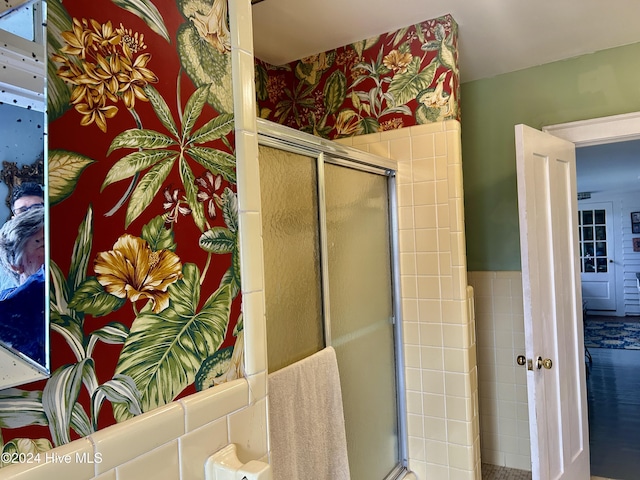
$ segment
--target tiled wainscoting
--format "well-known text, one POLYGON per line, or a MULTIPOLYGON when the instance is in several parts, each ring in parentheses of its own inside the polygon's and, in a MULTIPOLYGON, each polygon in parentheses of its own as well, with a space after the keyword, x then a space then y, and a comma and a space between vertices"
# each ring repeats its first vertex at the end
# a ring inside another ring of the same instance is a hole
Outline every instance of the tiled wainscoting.
POLYGON ((526 378, 526 368, 517 365, 516 357, 525 351, 522 282, 521 271, 508 272, 468 272, 468 282, 474 287, 475 299, 480 416, 481 454, 483 463, 531 471, 526 378))
POLYGON ((72 442, 40 455, 38 464, 30 457, 24 463, 11 465, 0 469, 0 479, 29 480, 86 480, 94 478, 102 480, 138 480, 151 477, 155 480, 175 480, 179 479, 204 480, 204 466, 207 458, 230 442, 238 445, 238 456, 241 461, 260 460, 266 461, 267 452, 266 433, 263 428, 266 423, 266 399, 250 404, 250 395, 247 380, 241 379, 209 389, 139 416, 131 420, 101 430, 89 436, 72 442), (238 410, 238 405, 246 407, 238 410))

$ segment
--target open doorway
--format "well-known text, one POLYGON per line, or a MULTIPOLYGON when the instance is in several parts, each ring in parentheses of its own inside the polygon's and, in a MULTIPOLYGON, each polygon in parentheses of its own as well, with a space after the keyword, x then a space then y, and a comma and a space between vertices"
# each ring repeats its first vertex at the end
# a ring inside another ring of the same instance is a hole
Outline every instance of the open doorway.
POLYGON ((579 218, 580 226, 582 296, 588 316, 619 317, 640 315, 640 306, 636 275, 640 270, 640 253, 633 250, 633 238, 640 237, 640 223, 634 228, 631 214, 640 210, 640 140, 628 141, 581 147, 576 149, 579 218))
POLYGON ((617 479, 635 478, 640 467, 640 438, 636 435, 640 424, 640 352, 635 341, 640 341, 640 305, 636 274, 640 269, 640 252, 634 252, 633 238, 640 237, 640 232, 634 233, 631 212, 640 211, 640 141, 635 138, 640 129, 636 122, 638 115, 633 114, 547 128, 547 132, 575 141, 576 149, 580 220, 582 280, 595 281, 590 285, 582 285, 585 299, 585 344, 589 352, 587 381, 591 462, 591 475, 617 479), (590 140, 570 129, 580 127, 584 129, 593 128, 590 140), (598 122, 605 127, 596 133, 598 122), (569 131, 569 139, 562 134, 569 131))

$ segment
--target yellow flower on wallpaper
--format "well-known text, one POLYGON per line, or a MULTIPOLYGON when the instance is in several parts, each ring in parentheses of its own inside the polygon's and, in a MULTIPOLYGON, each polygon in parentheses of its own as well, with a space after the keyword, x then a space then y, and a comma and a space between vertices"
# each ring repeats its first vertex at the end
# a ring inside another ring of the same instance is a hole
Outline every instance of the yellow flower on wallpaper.
POLYGON ((106 120, 115 116, 119 110, 115 105, 121 98, 127 109, 134 109, 136 100, 148 101, 143 89, 147 84, 157 82, 158 78, 147 66, 151 58, 150 54, 139 54, 147 47, 144 43, 144 36, 122 27, 114 29, 110 21, 102 24, 94 20, 78 19, 74 17, 72 30, 60 33, 66 44, 51 58, 60 65, 56 74, 73 87, 70 100, 76 111, 82 115, 81 125, 85 126, 95 123, 101 131, 106 132, 107 128, 106 120))
POLYGON ((140 238, 125 233, 114 244, 113 250, 98 253, 95 260, 94 268, 98 282, 111 294, 120 298, 128 298, 132 303, 145 298, 152 301, 153 312, 158 313, 165 309, 169 304, 168 286, 182 278, 182 265, 178 256, 169 250, 152 251, 147 242, 140 238))
POLYGON ((227 25, 227 0, 214 0, 211 10, 206 16, 196 12, 193 18, 191 19, 199 34, 203 38, 221 53, 227 53, 231 51, 230 31, 227 25))
POLYGON ((323 72, 331 66, 331 61, 326 52, 321 53, 302 58, 296 68, 296 73, 300 79, 305 81, 311 85, 315 85, 320 79, 323 72))
POLYGON ((401 53, 397 50, 392 50, 389 54, 384 57, 383 62, 384 65, 395 73, 403 73, 406 71, 412 60, 412 55, 409 53, 401 53))
POLYGON ((94 123, 104 132, 106 132, 106 120, 115 116, 118 110, 115 106, 106 104, 106 97, 95 97, 92 95, 88 95, 76 106, 76 110, 83 115, 80 123, 83 127, 94 123))
MULTIPOLYGON (((117 75, 117 79, 119 83, 119 87, 118 91, 122 96, 123 101, 128 109, 134 108, 136 98, 143 101, 148 101, 143 89, 143 87, 149 83, 156 83, 158 79, 153 72, 146 67, 151 58, 151 54, 142 54, 133 59, 128 55, 122 58, 122 68, 117 75)), ((128 52, 128 48, 124 47, 123 51, 128 52)))
POLYGON ((359 119, 357 115, 353 110, 346 109, 341 111, 340 111, 336 119, 335 129, 337 134, 342 137, 347 136, 352 136, 357 134, 359 127, 359 119))

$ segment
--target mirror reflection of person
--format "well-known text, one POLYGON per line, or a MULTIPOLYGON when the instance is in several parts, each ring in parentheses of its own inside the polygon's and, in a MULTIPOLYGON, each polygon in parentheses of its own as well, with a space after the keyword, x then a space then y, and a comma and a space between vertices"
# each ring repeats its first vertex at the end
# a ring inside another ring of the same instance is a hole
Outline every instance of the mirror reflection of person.
POLYGON ((40 184, 32 182, 25 182, 14 187, 11 196, 11 209, 14 216, 25 212, 33 207, 40 206, 44 206, 44 199, 43 188, 40 184))
POLYGON ((43 365, 44 360, 45 314, 45 268, 44 208, 40 206, 31 208, 7 221, 0 229, 0 263, 7 274, 12 275, 18 286, 0 290, 0 340, 43 365))
MULTIPOLYGON (((44 194, 43 188, 40 184, 33 182, 25 182, 15 186, 14 187, 11 194, 11 211, 13 216, 19 215, 27 211, 32 208, 36 208, 40 206, 44 206, 44 194)), ((0 291, 13 287, 18 285, 12 275, 7 275, 0 271, 0 291)))

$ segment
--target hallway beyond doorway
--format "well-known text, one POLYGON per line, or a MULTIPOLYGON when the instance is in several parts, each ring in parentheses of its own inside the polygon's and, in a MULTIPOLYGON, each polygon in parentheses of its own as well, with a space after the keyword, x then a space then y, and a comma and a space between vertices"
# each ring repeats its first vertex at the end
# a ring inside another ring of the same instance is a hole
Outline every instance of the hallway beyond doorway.
POLYGON ((640 470, 640 399, 640 350, 632 350, 597 348, 591 348, 590 352, 592 357, 587 382, 590 436, 591 474, 622 480, 635 480, 640 470))

